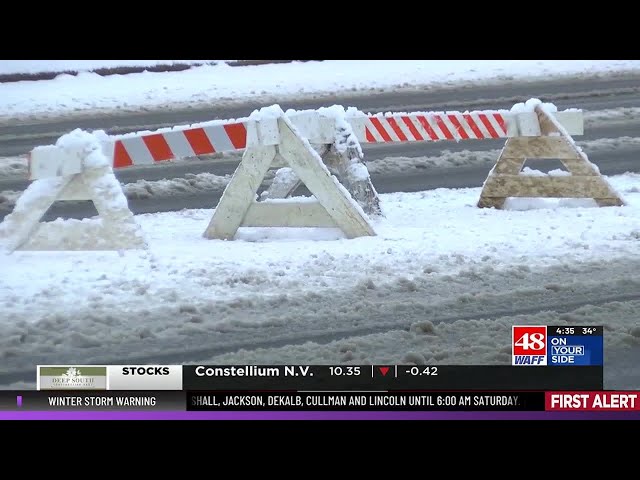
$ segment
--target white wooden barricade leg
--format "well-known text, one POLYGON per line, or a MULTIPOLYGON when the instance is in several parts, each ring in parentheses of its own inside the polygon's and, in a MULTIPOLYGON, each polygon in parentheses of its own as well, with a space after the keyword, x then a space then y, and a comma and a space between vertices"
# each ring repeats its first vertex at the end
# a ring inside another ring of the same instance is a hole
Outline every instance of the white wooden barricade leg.
POLYGON ((100 142, 85 132, 75 131, 61 138, 62 145, 35 148, 30 163, 36 171, 30 173, 34 180, 18 199, 13 210, 0 225, 0 237, 10 252, 19 249, 42 250, 106 250, 147 248, 140 229, 128 207, 127 199, 106 158, 102 152, 100 142), (98 211, 98 218, 89 220, 70 220, 41 223, 42 217, 54 203, 61 200, 91 200, 98 211), (53 171, 46 165, 57 165, 53 171))
POLYGON ((261 145, 248 145, 241 162, 221 198, 204 236, 213 239, 233 239, 239 227, 338 227, 350 238, 376 235, 362 209, 345 188, 332 176, 319 155, 282 112, 280 117, 261 120, 247 126, 249 130, 255 130, 254 138, 262 138, 261 145), (283 162, 292 170, 286 173, 291 177, 292 172, 307 187, 317 201, 269 199, 260 202, 256 201, 257 191, 267 171, 277 157, 278 164, 283 162), (277 138, 270 138, 265 142, 264 128, 269 121, 276 121, 277 138))
MULTIPOLYGON (((370 216, 382 216, 380 201, 364 161, 364 156, 358 138, 345 117, 345 112, 334 107, 330 109, 321 109, 319 113, 321 119, 327 119, 330 123, 319 121, 314 130, 331 128, 330 136, 333 143, 327 144, 311 144, 331 173, 337 176, 340 181, 362 208, 365 213, 370 216)), ((300 180, 289 168, 285 167, 278 170, 270 187, 262 195, 262 199, 269 199, 288 198, 301 184, 300 180)), ((292 122, 305 125, 304 120, 300 114, 291 117, 292 122)), ((313 131, 313 127, 308 130, 313 131)))

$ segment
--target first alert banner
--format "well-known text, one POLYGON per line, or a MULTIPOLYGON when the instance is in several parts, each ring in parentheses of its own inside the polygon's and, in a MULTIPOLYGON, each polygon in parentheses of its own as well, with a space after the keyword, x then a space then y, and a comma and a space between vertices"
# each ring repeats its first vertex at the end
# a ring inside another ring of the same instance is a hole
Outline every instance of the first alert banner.
POLYGON ((640 392, 622 391, 607 391, 593 392, 574 391, 570 392, 545 392, 545 410, 550 411, 640 411, 640 392))

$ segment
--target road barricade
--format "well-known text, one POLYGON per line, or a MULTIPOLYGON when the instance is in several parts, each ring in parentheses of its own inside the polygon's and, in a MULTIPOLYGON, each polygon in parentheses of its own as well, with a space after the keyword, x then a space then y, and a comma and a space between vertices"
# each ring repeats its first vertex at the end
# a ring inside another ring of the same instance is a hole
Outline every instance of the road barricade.
POLYGON ((203 236, 213 239, 233 239, 239 227, 338 227, 349 238, 376 235, 370 219, 382 215, 380 201, 365 165, 362 144, 486 140, 505 140, 505 146, 484 184, 477 206, 502 208, 507 197, 575 197, 594 198, 599 206, 625 205, 623 201, 573 141, 572 135, 583 135, 583 116, 580 110, 557 111, 554 107, 534 99, 510 109, 467 112, 426 112, 366 114, 356 109, 337 106, 306 111, 282 111, 278 105, 261 109, 245 119, 222 120, 112 137, 103 134, 78 131, 61 138, 56 145, 37 147, 30 153, 29 172, 32 183, 18 201, 14 210, 0 226, 0 235, 10 236, 10 249, 23 248, 38 227, 40 220, 53 202, 64 199, 93 199, 104 229, 94 243, 94 248, 141 248, 145 245, 120 185, 114 177, 113 170, 229 151, 243 151, 242 159, 224 193, 203 236), (563 162, 569 173, 564 176, 530 176, 522 173, 524 161, 537 158, 556 158, 563 162), (257 194, 270 168, 278 169, 268 189, 257 194), (304 184, 315 198, 291 197, 300 184, 304 184))

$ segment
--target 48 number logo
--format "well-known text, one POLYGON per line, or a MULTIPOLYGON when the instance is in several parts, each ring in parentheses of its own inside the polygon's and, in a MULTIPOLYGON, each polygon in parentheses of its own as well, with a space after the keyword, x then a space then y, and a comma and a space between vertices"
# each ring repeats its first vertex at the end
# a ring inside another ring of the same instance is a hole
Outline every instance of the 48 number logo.
POLYGON ((512 337, 512 345, 513 355, 544 355, 546 352, 547 336, 547 326, 513 326, 512 337))
POLYGON ((541 333, 525 333, 513 344, 520 347, 526 350, 540 351, 545 349, 545 335, 541 333))

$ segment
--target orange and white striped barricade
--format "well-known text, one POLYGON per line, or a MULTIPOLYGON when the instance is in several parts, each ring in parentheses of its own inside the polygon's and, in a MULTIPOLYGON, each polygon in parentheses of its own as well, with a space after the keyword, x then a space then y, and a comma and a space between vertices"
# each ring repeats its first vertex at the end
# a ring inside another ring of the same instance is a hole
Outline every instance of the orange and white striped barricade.
POLYGON ((587 157, 575 144, 572 135, 584 135, 583 112, 574 108, 560 112, 534 98, 525 103, 516 105, 510 110, 495 110, 464 112, 421 112, 366 115, 357 111, 348 119, 362 144, 487 140, 506 139, 505 146, 484 184, 478 206, 502 208, 507 197, 539 197, 592 198, 601 206, 624 205, 623 201, 587 157), (526 159, 558 158, 571 174, 566 176, 530 176, 521 174, 526 159))

